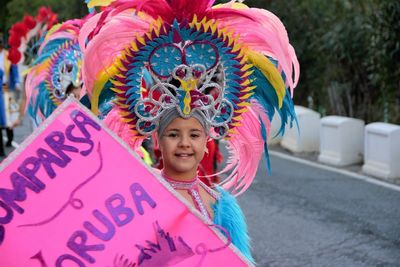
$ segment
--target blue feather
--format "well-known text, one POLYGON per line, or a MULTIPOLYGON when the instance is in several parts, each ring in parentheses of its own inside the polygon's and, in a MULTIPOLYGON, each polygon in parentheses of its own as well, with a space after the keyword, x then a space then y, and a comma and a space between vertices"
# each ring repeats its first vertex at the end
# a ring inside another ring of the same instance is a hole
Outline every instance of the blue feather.
MULTIPOLYGON (((218 225, 224 228, 230 235, 232 242, 242 253, 250 262, 254 263, 254 259, 251 255, 250 246, 250 239, 248 235, 247 224, 246 224, 244 215, 242 211, 235 198, 226 191, 220 187, 216 187, 217 191, 221 194, 218 200, 213 206, 214 216, 214 224, 218 225)), ((222 232, 224 235, 226 233, 222 232)))
POLYGON ((271 166, 268 149, 267 140, 267 133, 266 128, 260 116, 259 117, 259 121, 261 125, 261 132, 264 142, 264 152, 267 164, 267 170, 269 175, 271 175, 271 166))
POLYGON ((288 89, 286 89, 286 93, 282 103, 282 105, 279 109, 279 104, 278 97, 275 90, 259 69, 253 68, 253 72, 250 77, 252 81, 252 85, 255 85, 256 87, 253 91, 254 93, 252 97, 258 101, 262 105, 271 121, 276 111, 281 118, 281 126, 279 131, 277 135, 283 135, 284 133, 286 124, 289 123, 291 128, 294 120, 297 125, 297 119, 294 108, 294 105, 288 89))

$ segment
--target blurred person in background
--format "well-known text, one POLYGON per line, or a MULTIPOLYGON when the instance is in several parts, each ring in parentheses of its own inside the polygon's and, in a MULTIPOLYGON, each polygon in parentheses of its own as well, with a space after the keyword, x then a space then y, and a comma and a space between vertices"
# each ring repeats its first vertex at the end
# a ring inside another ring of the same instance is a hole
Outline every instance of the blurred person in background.
POLYGON ((13 137, 14 135, 11 123, 10 118, 9 102, 14 102, 14 96, 13 92, 15 89, 18 82, 18 72, 15 66, 12 65, 8 58, 8 53, 7 49, 5 49, 3 40, 1 35, 0 40, 0 79, 1 83, 0 100, 0 156, 5 157, 3 137, 2 129, 6 129, 7 139, 6 146, 9 147, 12 145, 13 137))

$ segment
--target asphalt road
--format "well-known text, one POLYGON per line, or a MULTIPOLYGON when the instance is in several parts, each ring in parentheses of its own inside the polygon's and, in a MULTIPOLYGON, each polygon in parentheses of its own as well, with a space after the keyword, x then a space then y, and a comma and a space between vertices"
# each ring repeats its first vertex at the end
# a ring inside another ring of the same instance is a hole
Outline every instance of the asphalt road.
POLYGON ((252 240, 253 254, 259 266, 400 266, 400 191, 365 182, 345 175, 298 163, 271 155, 273 173, 271 177, 266 174, 265 161, 261 164, 256 178, 250 189, 238 198, 248 221, 249 229, 252 240))

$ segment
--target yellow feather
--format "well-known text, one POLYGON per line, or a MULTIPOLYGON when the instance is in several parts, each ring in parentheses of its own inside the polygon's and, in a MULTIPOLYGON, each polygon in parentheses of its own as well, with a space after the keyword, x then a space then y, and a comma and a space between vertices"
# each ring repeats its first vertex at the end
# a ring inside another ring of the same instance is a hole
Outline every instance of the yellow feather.
POLYGON ((252 71, 248 71, 241 77, 247 77, 251 75, 254 71, 255 70, 250 70, 252 71))
POLYGON ((159 37, 160 33, 160 31, 162 24, 162 20, 163 19, 159 18, 154 22, 153 26, 154 24, 154 29, 153 29, 157 37, 159 37))
MULTIPOLYGON (((237 43, 235 43, 233 47, 232 52, 235 52, 241 49, 241 45, 240 45, 237 43)), ((240 58, 240 53, 239 56, 240 58)))
POLYGON ((241 71, 246 71, 254 66, 251 64, 245 64, 241 69, 241 71))
POLYGON ((128 111, 120 111, 120 113, 119 111, 120 115, 124 117, 129 115, 132 113, 128 111))
POLYGON ((235 3, 222 4, 218 4, 211 7, 214 9, 227 7, 228 4, 228 7, 235 9, 245 9, 249 8, 248 6, 244 4, 239 2, 235 2, 235 3))
POLYGON ((245 95, 238 98, 242 100, 243 100, 247 99, 255 93, 248 93, 245 95))
POLYGON ((98 103, 100 94, 106 82, 119 71, 117 69, 115 66, 112 66, 105 71, 100 72, 100 73, 93 86, 92 96, 91 97, 92 107, 92 111, 96 116, 98 113, 98 103))
POLYGON ((244 119, 240 116, 238 116, 231 119, 233 120, 237 123, 243 120, 244 119))
POLYGON ((250 80, 246 79, 245 81, 240 84, 240 85, 245 86, 251 85, 250 84, 250 80))
POLYGON ((238 56, 238 58, 242 58, 247 62, 248 60, 246 55, 244 46, 242 44, 242 48, 238 56))
POLYGON ((118 73, 114 76, 121 78, 126 78, 126 76, 120 73, 118 73))
POLYGON ((241 92, 249 92, 255 89, 257 87, 255 86, 250 86, 245 89, 246 90, 241 90, 241 92))
POLYGON ((198 21, 197 15, 195 14, 194 14, 192 22, 190 26, 192 27, 194 23, 195 25, 198 21))
POLYGON ((284 82, 280 74, 274 64, 265 56, 259 53, 249 50, 247 54, 248 58, 253 65, 259 69, 270 83, 275 90, 278 97, 279 108, 281 107, 286 93, 285 86, 284 82))
POLYGON ((133 51, 135 52, 139 51, 139 50, 137 46, 136 41, 135 43, 134 41, 130 43, 133 51))
POLYGON ((111 81, 113 85, 117 86, 121 86, 125 85, 117 80, 113 80, 111 81))
POLYGON ((150 32, 146 33, 146 34, 149 40, 152 40, 152 36, 151 32, 150 32))
POLYGON ((206 17, 202 17, 204 18, 200 21, 201 24, 205 24, 207 22, 207 18, 206 17))
POLYGON ((110 89, 118 94, 122 94, 124 91, 118 89, 114 87, 113 87, 110 89))
MULTIPOLYGON (((247 107, 245 107, 239 110, 235 110, 235 112, 239 113, 243 113, 247 111, 248 110, 247 107)), ((241 121, 241 118, 240 119, 241 121)))
POLYGON ((251 103, 244 101, 239 103, 236 105, 239 107, 244 107, 251 106, 251 103))
POLYGON ((215 24, 211 25, 212 33, 213 34, 216 32, 217 28, 217 23, 213 23, 215 24))
POLYGON ((244 56, 240 62, 240 64, 245 65, 243 64, 247 63, 248 59, 245 57, 244 56))
POLYGON ((121 103, 118 103, 119 107, 124 108, 129 108, 129 105, 121 103))
POLYGON ((228 133, 234 135, 238 134, 238 133, 235 128, 228 130, 228 133))
POLYGON ((143 45, 147 44, 145 42, 145 38, 144 40, 143 36, 139 36, 139 34, 136 34, 136 40, 138 41, 143 45))
POLYGON ((124 65, 125 64, 122 64, 121 60, 116 60, 114 66, 120 70, 124 71, 128 71, 127 70, 124 65))
POLYGON ((100 7, 107 6, 116 0, 91 0, 91 1, 87 3, 88 8, 100 7))
POLYGON ((132 118, 128 118, 124 117, 123 119, 122 117, 122 121, 128 123, 133 121, 133 119, 132 118))

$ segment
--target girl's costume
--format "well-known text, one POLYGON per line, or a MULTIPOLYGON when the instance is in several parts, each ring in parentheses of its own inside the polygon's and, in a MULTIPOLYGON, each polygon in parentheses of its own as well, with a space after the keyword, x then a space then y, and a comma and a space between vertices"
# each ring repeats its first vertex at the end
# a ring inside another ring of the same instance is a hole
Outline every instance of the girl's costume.
POLYGON ((139 147, 144 138, 157 130, 160 120, 170 109, 176 109, 182 118, 190 118, 193 112, 200 112, 203 118, 211 128, 210 137, 227 140, 231 154, 226 167, 221 173, 230 173, 217 190, 217 201, 214 207, 214 222, 228 230, 234 244, 251 259, 244 217, 235 200, 227 191, 235 195, 243 193, 251 184, 263 153, 268 157, 267 140, 271 119, 277 112, 282 118, 281 135, 284 131, 285 125, 296 120, 293 103, 291 98, 299 76, 299 65, 293 48, 290 44, 284 26, 276 16, 266 10, 246 7, 243 3, 232 1, 225 4, 213 6, 214 0, 119 0, 99 1, 91 0, 88 5, 92 7, 106 3, 101 12, 95 15, 83 26, 79 39, 84 55, 83 72, 84 82, 93 112, 103 118, 106 124, 135 149, 139 147))
POLYGON ((34 60, 37 56, 38 49, 43 40, 43 39, 47 32, 57 21, 57 15, 49 7, 40 7, 36 17, 25 15, 22 21, 15 23, 10 29, 10 34, 8 42, 10 46, 9 55, 9 59, 12 64, 16 65, 20 63, 27 66, 31 66, 34 60))
POLYGON ((39 48, 37 58, 34 60, 33 65, 28 72, 25 84, 25 89, 27 97, 27 110, 36 127, 54 111, 67 97, 67 91, 72 87, 82 87, 82 81, 81 69, 82 61, 82 54, 79 46, 78 39, 79 31, 84 21, 77 19, 75 20, 70 20, 54 26, 49 30, 39 48))

